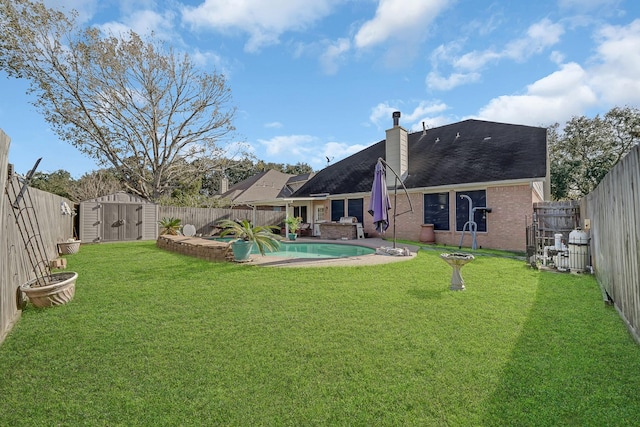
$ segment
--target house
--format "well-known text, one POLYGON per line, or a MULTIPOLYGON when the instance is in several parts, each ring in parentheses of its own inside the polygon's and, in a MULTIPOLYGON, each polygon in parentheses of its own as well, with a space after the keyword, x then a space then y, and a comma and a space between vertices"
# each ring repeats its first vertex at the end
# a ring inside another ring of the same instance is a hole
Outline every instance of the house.
POLYGON ((268 205, 260 205, 259 209, 280 210, 284 210, 285 203, 281 199, 289 197, 305 183, 314 174, 305 174, 299 175, 287 174, 273 169, 269 169, 252 176, 232 186, 218 197, 230 200, 234 206, 255 206, 255 200, 275 200, 280 202, 268 205))
POLYGON ((525 225, 533 210, 533 203, 544 201, 549 195, 549 166, 547 150, 547 133, 546 128, 502 123, 471 119, 443 126, 410 133, 399 125, 400 112, 393 115, 393 127, 387 130, 385 139, 320 171, 286 199, 287 204, 313 213, 311 220, 315 223, 326 221, 339 221, 341 217, 354 216, 363 224, 365 235, 377 236, 371 217, 367 212, 377 158, 383 158, 398 176, 404 178, 405 192, 394 174, 387 170, 387 183, 392 206, 398 215, 389 219, 392 224, 386 232, 388 238, 395 229, 395 238, 419 241, 423 224, 433 224, 437 243, 458 246, 463 236, 462 246, 472 247, 472 239, 468 222, 473 220, 477 226, 476 238, 478 247, 525 251, 526 246, 525 225))

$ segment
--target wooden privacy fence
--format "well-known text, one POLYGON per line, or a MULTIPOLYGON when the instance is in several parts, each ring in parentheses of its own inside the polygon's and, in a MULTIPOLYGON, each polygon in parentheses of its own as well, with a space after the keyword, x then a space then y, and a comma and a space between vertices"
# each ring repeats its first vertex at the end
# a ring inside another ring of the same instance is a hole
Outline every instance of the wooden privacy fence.
POLYGON ((640 158, 640 146, 636 146, 609 172, 596 189, 582 200, 581 208, 583 217, 591 222, 591 245, 592 261, 597 279, 606 297, 613 303, 636 340, 640 343, 640 158))
MULTIPOLYGON (((9 137, 0 129, 0 232, 2 236, 0 247, 0 261, 1 265, 0 274, 0 343, 4 338, 22 311, 19 302, 19 286, 35 278, 22 237, 17 227, 13 209, 5 193, 8 179, 14 180, 13 184, 19 185, 17 176, 13 175, 9 179, 9 166, 7 162, 10 142, 9 137)), ((69 215, 62 215, 61 204, 66 202, 71 207, 72 202, 57 195, 30 188, 29 193, 33 206, 32 214, 38 219, 40 233, 48 259, 57 259, 57 243, 65 241, 73 236, 73 217, 69 215)))
POLYGON ((241 220, 246 219, 250 221, 255 225, 265 226, 268 225, 280 225, 284 220, 287 214, 283 211, 277 211, 242 209, 208 208, 174 207, 160 206, 158 218, 177 218, 181 220, 182 225, 191 224, 195 226, 197 234, 210 235, 215 232, 217 222, 223 219, 241 220))

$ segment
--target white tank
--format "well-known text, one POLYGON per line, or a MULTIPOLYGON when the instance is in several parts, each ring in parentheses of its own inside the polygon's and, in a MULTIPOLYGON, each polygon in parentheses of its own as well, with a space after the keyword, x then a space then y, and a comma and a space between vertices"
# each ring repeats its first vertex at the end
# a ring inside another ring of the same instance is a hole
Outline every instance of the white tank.
POLYGON ((556 233, 558 234, 554 234, 554 238, 555 248, 557 250, 562 250, 562 240, 563 234, 561 233, 556 233))
POLYGON ((568 247, 569 249, 569 268, 572 273, 584 272, 587 268, 588 262, 588 255, 589 239, 588 234, 580 229, 574 229, 569 235, 568 247))

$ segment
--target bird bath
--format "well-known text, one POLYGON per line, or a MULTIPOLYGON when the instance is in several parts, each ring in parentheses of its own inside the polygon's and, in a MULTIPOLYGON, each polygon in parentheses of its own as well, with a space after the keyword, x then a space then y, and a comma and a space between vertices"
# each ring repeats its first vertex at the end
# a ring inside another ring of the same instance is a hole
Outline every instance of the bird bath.
POLYGON ((470 254, 460 253, 444 253, 439 256, 452 267, 453 271, 451 281, 450 290, 465 290, 464 282, 460 271, 463 266, 474 259, 474 256, 470 254))

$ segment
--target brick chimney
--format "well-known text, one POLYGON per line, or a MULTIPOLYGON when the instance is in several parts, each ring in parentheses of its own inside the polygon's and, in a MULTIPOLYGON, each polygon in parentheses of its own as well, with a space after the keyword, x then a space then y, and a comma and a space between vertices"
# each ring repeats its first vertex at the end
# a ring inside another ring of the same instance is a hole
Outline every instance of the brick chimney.
MULTIPOLYGON (((399 121, 401 114, 398 110, 392 114, 393 120, 393 128, 386 130, 385 153, 385 159, 389 166, 400 176, 408 172, 408 134, 406 130, 399 125, 399 121)), ((395 174, 387 169, 386 178, 387 186, 394 186, 396 182, 395 174)))

